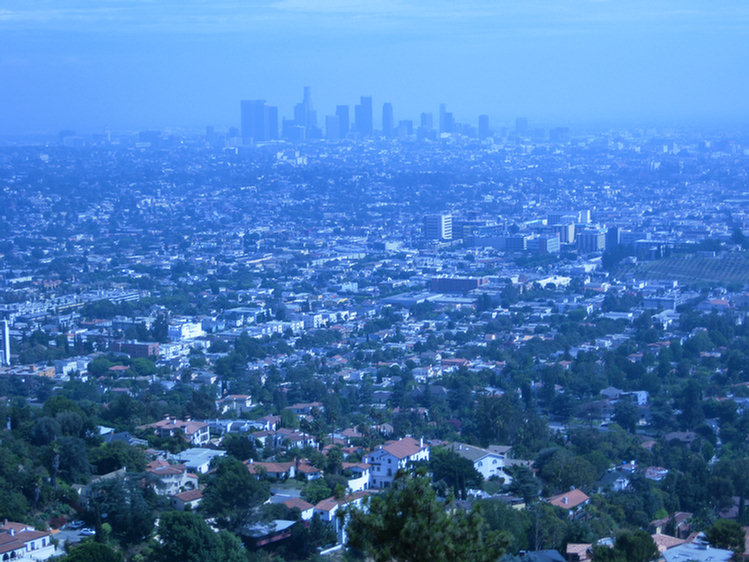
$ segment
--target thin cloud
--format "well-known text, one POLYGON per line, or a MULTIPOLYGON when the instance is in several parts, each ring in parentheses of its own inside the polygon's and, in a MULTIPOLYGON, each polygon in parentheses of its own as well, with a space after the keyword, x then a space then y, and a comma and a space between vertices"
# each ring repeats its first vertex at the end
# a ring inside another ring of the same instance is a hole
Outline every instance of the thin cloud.
POLYGON ((572 1, 528 0, 521 2, 476 0, 457 3, 439 0, 426 3, 408 0, 280 0, 245 2, 234 0, 135 1, 105 0, 93 7, 80 1, 61 0, 36 2, 33 6, 17 0, 0 12, 0 29, 63 29, 79 31, 168 31, 182 33, 236 32, 255 29, 261 30, 282 29, 291 26, 311 32, 334 29, 343 32, 411 31, 415 34, 470 31, 475 33, 508 32, 576 32, 623 26, 664 26, 664 29, 730 29, 749 25, 749 5, 735 0, 721 2, 719 10, 714 4, 701 1, 684 2, 650 1, 614 2, 603 0, 572 1))

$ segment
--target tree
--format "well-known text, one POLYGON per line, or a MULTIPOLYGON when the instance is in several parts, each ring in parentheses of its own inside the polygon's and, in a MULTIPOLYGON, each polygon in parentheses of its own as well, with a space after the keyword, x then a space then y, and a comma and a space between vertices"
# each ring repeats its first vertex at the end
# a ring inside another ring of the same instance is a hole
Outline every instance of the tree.
POLYGON ((135 482, 121 478, 101 479, 91 484, 86 505, 89 519, 93 519, 97 527, 101 527, 101 523, 108 522, 115 534, 125 541, 131 543, 138 542, 149 535, 153 527, 153 516, 151 510, 144 498, 141 487, 135 482))
POLYGON ((122 562, 122 557, 120 553, 114 550, 109 546, 105 544, 89 540, 82 543, 72 548, 70 552, 63 558, 61 562, 122 562))
POLYGON ((59 458, 59 475, 69 483, 82 482, 87 480, 91 472, 91 466, 88 460, 87 448, 85 443, 82 439, 74 437, 59 437, 54 444, 54 448, 59 458))
POLYGON ((225 531, 215 534, 199 515, 189 512, 165 512, 161 518, 158 530, 159 542, 155 546, 147 562, 172 562, 178 560, 182 562, 202 562, 210 560, 218 560, 230 562, 240 562, 246 559, 244 550, 239 539, 225 531))
POLYGON ((151 330, 151 335, 155 341, 161 343, 165 343, 169 341, 168 334, 168 322, 164 314, 159 315, 153 324, 151 330))
POLYGON ((467 487, 479 488, 482 484, 483 478, 475 469, 471 461, 462 457, 456 453, 442 448, 434 448, 430 456, 429 467, 435 481, 443 481, 454 490, 454 493, 464 498, 467 487))
POLYGON ((659 557, 659 551, 651 536, 645 531, 640 529, 631 533, 627 532, 618 535, 615 544, 615 550, 622 552, 626 561, 631 562, 647 562, 659 557))
POLYGON ((443 503, 439 501, 425 470, 420 470, 413 476, 403 471, 397 474, 391 488, 385 493, 370 497, 367 512, 356 508, 345 511, 351 517, 348 529, 350 546, 363 552, 377 562, 445 562, 457 560, 483 562, 495 561, 502 555, 508 543, 506 536, 502 532, 490 531, 478 508, 474 508, 469 512, 458 511, 448 512, 452 502, 443 503))
POLYGON ((244 461, 255 457, 255 448, 250 436, 246 435, 241 435, 229 433, 225 435, 221 443, 223 447, 227 452, 230 455, 241 461, 244 461))
POLYGON ((738 553, 744 553, 744 532, 740 524, 734 520, 718 519, 706 532, 707 539, 711 545, 720 548, 730 549, 738 553))
POLYGON ((208 483, 204 491, 201 507, 208 515, 217 517, 222 525, 232 527, 237 526, 248 510, 264 502, 270 495, 268 483, 257 479, 242 462, 233 457, 222 457, 218 459, 215 471, 209 475, 208 483))
POLYGON ((97 448, 91 450, 90 459, 91 463, 96 467, 96 474, 107 474, 123 467, 132 472, 141 472, 145 470, 146 464, 146 459, 142 450, 125 442, 119 441, 114 441, 103 444, 97 448))
POLYGON ((640 418, 640 413, 638 407, 632 402, 628 400, 619 400, 614 408, 614 419, 621 427, 634 434, 638 422, 640 418))
POLYGON ((333 492, 324 479, 320 478, 311 481, 304 485, 301 492, 301 497, 306 501, 314 505, 320 501, 331 496, 333 492))
POLYGON ((651 536, 645 531, 641 529, 633 532, 625 532, 618 535, 613 548, 610 548, 606 546, 598 545, 593 548, 593 562, 648 562, 659 557, 660 554, 651 536))
POLYGON ((539 482, 532 470, 525 466, 520 465, 510 470, 513 480, 510 486, 510 491, 515 494, 523 498, 525 503, 529 503, 538 499, 539 491, 539 482))

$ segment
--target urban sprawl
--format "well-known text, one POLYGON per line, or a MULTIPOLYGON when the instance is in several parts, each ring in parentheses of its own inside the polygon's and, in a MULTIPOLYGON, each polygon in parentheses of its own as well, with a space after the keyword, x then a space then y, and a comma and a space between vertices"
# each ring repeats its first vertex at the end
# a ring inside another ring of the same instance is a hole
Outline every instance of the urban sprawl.
POLYGON ((5 560, 244 560, 383 559, 381 536, 372 531, 411 490, 422 503, 413 518, 436 506, 441 522, 479 521, 481 541, 494 536, 494 558, 507 561, 728 560, 742 556, 749 522, 749 239, 749 137, 671 130, 636 130, 580 133, 564 128, 536 129, 520 118, 513 127, 491 129, 485 115, 476 127, 457 123, 442 105, 437 119, 394 122, 392 105, 384 104, 381 131, 372 126, 372 98, 362 98, 349 124, 348 106, 340 106, 319 128, 307 88, 303 100, 279 126, 277 109, 259 101, 241 102, 241 128, 182 136, 153 131, 124 135, 81 136, 66 131, 53 144, 0 146, 0 559, 5 560))

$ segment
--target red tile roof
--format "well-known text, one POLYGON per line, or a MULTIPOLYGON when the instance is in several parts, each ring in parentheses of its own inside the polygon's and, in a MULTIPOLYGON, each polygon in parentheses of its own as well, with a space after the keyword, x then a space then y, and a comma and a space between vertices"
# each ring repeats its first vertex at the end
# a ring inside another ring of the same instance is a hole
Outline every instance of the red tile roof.
POLYGON ((572 509, 581 505, 588 501, 590 497, 578 489, 574 489, 564 493, 553 496, 548 499, 549 503, 555 506, 561 507, 565 509, 572 509))

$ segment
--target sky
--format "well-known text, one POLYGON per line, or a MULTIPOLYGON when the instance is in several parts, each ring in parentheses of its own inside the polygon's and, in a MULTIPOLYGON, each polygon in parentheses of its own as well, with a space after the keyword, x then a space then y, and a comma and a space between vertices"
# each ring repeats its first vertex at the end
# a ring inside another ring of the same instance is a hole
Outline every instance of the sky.
POLYGON ((567 125, 602 123, 723 125, 749 122, 749 2, 743 0, 53 0, 0 0, 0 135, 50 133, 65 129, 81 132, 161 130, 203 130, 208 124, 220 130, 239 124, 239 100, 262 99, 279 107, 280 116, 289 116, 308 84, 320 122, 340 104, 354 105, 363 94, 373 96, 377 127, 383 102, 393 103, 396 120, 412 119, 445 103, 459 121, 475 123, 479 114, 489 114, 493 124, 512 124, 517 116, 526 116, 532 124, 567 125))

